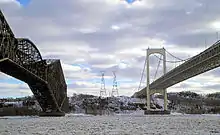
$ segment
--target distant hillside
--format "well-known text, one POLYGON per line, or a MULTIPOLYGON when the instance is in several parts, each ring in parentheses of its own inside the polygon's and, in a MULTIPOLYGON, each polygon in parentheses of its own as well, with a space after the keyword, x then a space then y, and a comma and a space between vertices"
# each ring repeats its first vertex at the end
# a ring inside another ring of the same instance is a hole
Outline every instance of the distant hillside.
POLYGON ((220 99, 220 92, 215 92, 217 93, 208 94, 207 97, 209 98, 213 98, 220 99))
POLYGON ((69 98, 71 112, 75 113, 79 113, 96 114, 106 114, 119 113, 123 113, 126 111, 136 110, 138 108, 138 104, 135 102, 138 101, 133 98, 128 97, 124 96, 116 97, 111 97, 101 98, 96 96, 80 94, 78 95, 74 94, 73 96, 69 98))
POLYGON ((196 113, 202 114, 205 113, 220 113, 220 94, 218 93, 209 94, 204 96, 193 92, 187 91, 183 92, 175 93, 168 93, 168 99, 170 102, 169 106, 171 110, 177 111, 177 112, 193 114, 196 113))
MULTIPOLYGON (((146 99, 134 98, 129 97, 125 96, 101 98, 97 96, 92 95, 80 94, 73 94, 69 99, 70 109, 72 113, 79 113, 96 114, 94 115, 101 114, 126 113, 128 113, 139 110, 146 110, 146 99)), ((168 93, 168 107, 171 111, 176 112, 190 114, 220 113, 220 92, 205 95, 201 95, 193 92, 187 91, 182 92, 176 92, 168 93)), ((10 98, 0 99, 0 116, 9 115, 37 115, 41 109, 38 103, 32 95, 31 97, 15 98, 10 98)), ((151 109, 163 109, 163 95, 153 95, 151 101, 151 109)))
POLYGON ((13 116, 17 115, 21 116, 30 115, 38 115, 41 110, 41 106, 40 108, 39 104, 36 99, 32 96, 27 96, 29 97, 15 98, 4 98, 0 99, 0 116, 13 116))

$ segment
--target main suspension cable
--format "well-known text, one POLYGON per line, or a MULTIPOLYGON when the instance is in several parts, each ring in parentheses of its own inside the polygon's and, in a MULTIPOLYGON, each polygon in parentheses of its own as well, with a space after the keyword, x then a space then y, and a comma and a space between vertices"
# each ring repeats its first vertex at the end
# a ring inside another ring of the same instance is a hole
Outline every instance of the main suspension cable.
POLYGON ((174 58, 178 59, 181 63, 182 62, 184 61, 184 62, 192 58, 193 57, 190 57, 186 59, 182 59, 174 55, 166 50, 165 50, 168 54, 174 58))
POLYGON ((174 58, 175 58, 181 61, 186 61, 172 54, 166 50, 165 50, 168 54, 174 58))
POLYGON ((141 77, 138 89, 139 92, 141 85, 143 79, 144 73, 146 66, 146 56, 145 58, 144 67, 141 74, 141 77))
MULTIPOLYGON (((191 57, 187 59, 183 61, 184 60, 173 61, 165 60, 165 61, 165 62, 170 63, 177 63, 186 61, 190 59, 191 59, 191 57)), ((160 58, 156 55, 154 55, 157 59, 162 60, 164 60, 163 58, 160 58)))

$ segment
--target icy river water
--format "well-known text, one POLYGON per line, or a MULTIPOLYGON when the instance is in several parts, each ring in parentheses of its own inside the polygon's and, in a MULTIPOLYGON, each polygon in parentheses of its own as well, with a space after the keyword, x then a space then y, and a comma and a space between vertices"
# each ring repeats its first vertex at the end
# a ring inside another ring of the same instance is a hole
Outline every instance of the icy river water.
POLYGON ((143 135, 147 134, 158 135, 220 135, 220 115, 170 115, 158 116, 130 115, 104 116, 75 115, 70 114, 64 117, 0 117, 0 135, 143 135))

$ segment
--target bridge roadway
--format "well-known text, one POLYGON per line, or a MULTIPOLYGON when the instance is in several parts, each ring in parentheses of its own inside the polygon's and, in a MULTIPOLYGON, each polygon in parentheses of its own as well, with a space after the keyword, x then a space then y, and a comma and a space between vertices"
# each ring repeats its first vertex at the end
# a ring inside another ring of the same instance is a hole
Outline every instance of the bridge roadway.
MULTIPOLYGON (((207 49, 199 54, 193 57, 187 61, 175 68, 168 72, 164 75, 159 78, 150 84, 149 89, 150 87, 150 93, 152 94, 156 92, 158 90, 165 89, 174 85, 178 83, 198 75, 211 70, 220 66, 220 41, 217 41, 217 42, 207 49)), ((139 91, 135 93, 134 93, 133 97, 146 97, 146 87, 139 91)))
POLYGON ((67 87, 65 81, 61 65, 60 60, 53 60, 43 59, 39 51, 33 42, 28 39, 22 38, 16 38, 6 20, 3 14, 0 9, 0 71, 4 73, 20 80, 28 84, 33 93, 35 97, 38 101, 45 115, 49 116, 54 115, 58 116, 63 116, 64 112, 68 111, 67 87))

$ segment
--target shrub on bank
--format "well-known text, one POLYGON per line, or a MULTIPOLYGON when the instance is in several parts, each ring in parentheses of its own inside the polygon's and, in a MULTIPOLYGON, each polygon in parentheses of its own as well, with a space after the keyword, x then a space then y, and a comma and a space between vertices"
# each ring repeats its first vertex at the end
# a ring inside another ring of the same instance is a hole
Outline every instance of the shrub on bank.
POLYGON ((0 108, 0 116, 28 116, 35 115, 39 115, 39 111, 32 109, 28 109, 28 107, 15 108, 13 107, 2 107, 4 108, 0 108))

